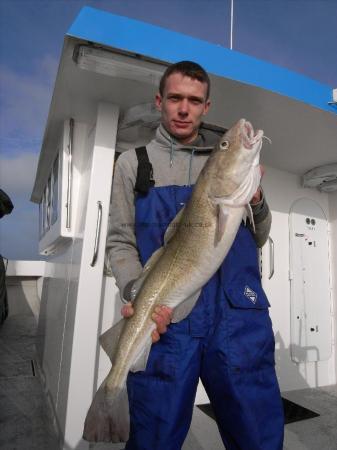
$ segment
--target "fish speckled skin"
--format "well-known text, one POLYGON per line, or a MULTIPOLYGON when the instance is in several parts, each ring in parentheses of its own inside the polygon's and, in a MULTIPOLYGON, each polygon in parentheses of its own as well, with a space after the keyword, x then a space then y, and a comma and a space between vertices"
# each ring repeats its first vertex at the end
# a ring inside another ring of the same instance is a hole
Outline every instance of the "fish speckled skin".
POLYGON ((151 318, 154 308, 158 305, 165 305, 174 308, 173 321, 180 321, 189 314, 199 296, 200 290, 221 265, 233 242, 247 207, 260 182, 259 155, 262 144, 263 131, 255 133, 251 124, 242 118, 219 141, 206 163, 199 176, 190 199, 186 206, 170 225, 165 237, 165 245, 154 254, 146 265, 134 303, 134 313, 131 318, 123 320, 101 337, 101 344, 111 358, 112 368, 97 393, 88 412, 84 429, 84 438, 90 441, 126 441, 128 437, 129 423, 126 388, 126 379, 129 371, 144 370, 151 346, 151 334, 155 326, 151 318))

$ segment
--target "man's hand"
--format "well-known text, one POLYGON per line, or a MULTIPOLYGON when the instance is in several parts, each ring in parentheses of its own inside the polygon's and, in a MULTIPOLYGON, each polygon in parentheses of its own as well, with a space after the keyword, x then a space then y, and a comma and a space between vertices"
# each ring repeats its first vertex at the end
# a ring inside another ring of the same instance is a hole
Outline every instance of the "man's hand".
MULTIPOLYGON (((256 204, 261 201, 262 196, 261 192, 261 188, 259 187, 255 194, 253 196, 250 202, 252 205, 256 204)), ((262 181, 262 178, 265 172, 265 169, 263 165, 260 165, 261 179, 262 181)))
MULTIPOLYGON (((158 327, 152 332, 152 343, 158 342, 160 338, 160 334, 164 334, 167 330, 167 326, 170 324, 172 316, 172 309, 168 307, 164 306, 157 306, 153 314, 152 313, 152 318, 158 327)), ((131 301, 122 307, 121 313, 124 318, 128 318, 132 316, 134 311, 131 301)))

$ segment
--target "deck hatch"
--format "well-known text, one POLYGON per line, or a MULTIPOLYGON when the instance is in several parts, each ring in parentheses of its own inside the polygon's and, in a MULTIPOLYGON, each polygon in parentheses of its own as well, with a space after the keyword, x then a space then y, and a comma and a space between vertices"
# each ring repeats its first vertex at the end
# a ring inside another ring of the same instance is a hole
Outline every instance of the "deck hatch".
POLYGON ((31 359, 32 360, 11 361, 5 362, 1 365, 0 370, 0 378, 24 377, 36 377, 36 365, 35 361, 31 359))
MULTIPOLYGON (((282 398, 283 405, 284 409, 285 423, 286 424, 309 419, 320 416, 319 414, 284 398, 282 398)), ((215 415, 213 410, 211 404, 204 404, 200 405, 197 405, 200 410, 210 417, 215 420, 215 415)))

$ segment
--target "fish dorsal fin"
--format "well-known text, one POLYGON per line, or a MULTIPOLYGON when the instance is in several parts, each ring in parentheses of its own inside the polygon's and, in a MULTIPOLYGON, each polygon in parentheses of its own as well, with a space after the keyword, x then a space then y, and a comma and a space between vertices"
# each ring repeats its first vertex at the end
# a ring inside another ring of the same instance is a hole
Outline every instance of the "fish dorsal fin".
POLYGON ((164 246, 166 246, 172 238, 177 230, 181 222, 185 209, 185 205, 178 213, 168 226, 165 233, 164 238, 164 246))
POLYGON ((144 282, 145 279, 150 271, 155 265, 163 253, 165 248, 161 247, 160 248, 156 250, 148 260, 143 268, 143 270, 141 274, 134 283, 131 290, 131 302, 133 302, 139 291, 144 282))
MULTIPOLYGON (((182 302, 182 303, 175 307, 173 313, 171 321, 172 323, 176 323, 179 322, 184 319, 189 315, 196 303, 200 295, 201 290, 199 290, 193 294, 182 302)), ((171 306, 168 303, 167 306, 171 306)))
POLYGON ((118 346, 119 339, 123 329, 125 319, 122 319, 102 334, 99 339, 101 345, 103 349, 106 353, 110 359, 113 364, 115 356, 118 346))

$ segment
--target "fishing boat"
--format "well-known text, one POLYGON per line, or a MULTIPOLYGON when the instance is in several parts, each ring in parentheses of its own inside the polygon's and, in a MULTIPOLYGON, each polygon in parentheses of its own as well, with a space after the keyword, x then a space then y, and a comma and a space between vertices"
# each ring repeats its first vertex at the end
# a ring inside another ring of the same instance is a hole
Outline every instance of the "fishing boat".
MULTIPOLYGON (((20 350, 20 361, 12 365, 12 396, 7 395, 8 404, 25 405, 9 408, 4 423, 5 435, 1 432, 0 447, 4 449, 123 449, 123 444, 90 444, 82 439, 83 423, 94 394, 110 368, 110 361, 99 345, 98 337, 120 318, 121 302, 106 252, 106 241, 109 219, 115 212, 109 208, 114 164, 118 154, 149 142, 161 118, 153 103, 160 78, 168 64, 181 60, 192 60, 202 65, 210 73, 212 106, 207 118, 208 126, 228 128, 242 117, 252 122, 255 128, 262 129, 271 142, 264 142, 261 158, 266 170, 262 183, 272 212, 273 220, 269 239, 259 253, 262 283, 271 305, 270 311, 276 342, 276 368, 285 407, 292 411, 285 429, 285 449, 337 449, 337 358, 336 354, 337 272, 337 91, 331 87, 285 69, 220 46, 132 19, 84 7, 65 36, 31 198, 39 207, 39 251, 46 261, 27 264, 19 261, 9 261, 7 280, 11 312, 0 333, 3 342, 18 344, 17 333, 27 338, 31 347, 20 350), (32 426, 27 436, 23 429, 32 426), (34 399, 42 405, 34 408, 34 399)), ((192 425, 183 450, 215 450, 223 448, 206 393, 201 384, 198 389, 192 425)), ((5 377, 0 378, 3 389, 10 393, 5 377)))

